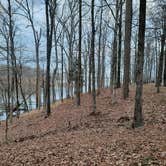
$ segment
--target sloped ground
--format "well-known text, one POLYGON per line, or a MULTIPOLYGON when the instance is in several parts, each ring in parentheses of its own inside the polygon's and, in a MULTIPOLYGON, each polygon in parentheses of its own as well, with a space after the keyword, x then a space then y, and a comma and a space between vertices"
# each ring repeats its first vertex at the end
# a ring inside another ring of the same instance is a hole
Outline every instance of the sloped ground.
POLYGON ((79 108, 75 105, 74 100, 66 100, 64 103, 52 108, 52 113, 50 117, 45 119, 43 112, 36 111, 23 116, 19 119, 14 119, 14 123, 10 127, 9 131, 10 135, 10 144, 4 144, 4 131, 5 127, 4 123, 1 123, 0 128, 0 166, 56 166, 60 165, 65 166, 72 166, 76 165, 81 166, 144 166, 149 165, 162 166, 166 166, 166 88, 161 88, 161 93, 157 94, 154 85, 145 85, 144 88, 144 107, 143 105, 145 124, 143 127, 136 129, 132 129, 131 127, 134 105, 134 88, 131 87, 130 97, 127 101, 122 100, 121 89, 117 90, 117 102, 114 106, 111 103, 110 93, 109 89, 104 89, 101 94, 97 97, 97 109, 98 113, 94 116, 90 115, 92 109, 91 98, 88 94, 83 95, 81 100, 82 104, 79 108))

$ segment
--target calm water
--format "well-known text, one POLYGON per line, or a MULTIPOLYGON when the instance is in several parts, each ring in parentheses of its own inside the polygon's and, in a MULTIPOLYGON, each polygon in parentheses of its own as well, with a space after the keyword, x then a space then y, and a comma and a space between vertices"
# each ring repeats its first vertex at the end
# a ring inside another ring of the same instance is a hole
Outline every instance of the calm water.
MULTIPOLYGON (((35 95, 32 96, 32 97, 27 100, 27 104, 28 104, 29 111, 36 109, 35 95)), ((6 115, 5 110, 0 110, 1 113, 2 111, 2 114, 0 116, 0 121, 2 121, 6 119, 6 115)), ((56 92, 56 99, 57 101, 61 99, 60 92, 58 89, 56 92)), ((64 88, 63 93, 63 99, 67 98, 66 97, 66 91, 64 88)), ((43 103, 43 94, 41 94, 41 103, 43 103)), ((21 114, 25 112, 24 111, 20 111, 21 114)), ((52 94, 51 96, 51 101, 52 99, 52 94)))
MULTIPOLYGON (((29 111, 34 110, 36 108, 35 95, 33 96, 27 100, 27 104, 28 104, 29 111)), ((60 90, 61 89, 57 89, 56 92, 56 99, 57 101, 61 99, 60 90)), ((0 117, 0 121, 1 121, 6 119, 6 114, 4 111, 2 116, 1 114, 0 117)), ((66 99, 66 90, 64 87, 63 92, 63 99, 66 99)), ((107 81, 106 79, 105 82, 106 80, 105 84, 108 88, 109 83, 108 79, 107 81)), ((41 103, 43 103, 43 94, 41 94, 41 103)), ((83 86, 83 94, 85 91, 85 86, 83 86)), ((20 113, 24 113, 24 111, 20 111, 20 113)), ((52 99, 52 94, 51 95, 51 101, 52 99)), ((4 110, 0 110, 0 112, 2 111, 4 110)), ((52 93, 52 92, 51 90, 50 93, 52 93)))

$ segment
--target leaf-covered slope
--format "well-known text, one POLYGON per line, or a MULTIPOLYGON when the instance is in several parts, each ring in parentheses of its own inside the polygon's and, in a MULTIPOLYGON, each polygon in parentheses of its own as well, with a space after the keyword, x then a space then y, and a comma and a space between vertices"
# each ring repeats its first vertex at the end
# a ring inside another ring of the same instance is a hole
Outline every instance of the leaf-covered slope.
POLYGON ((23 116, 19 119, 14 119, 14 124, 10 126, 10 135, 11 143, 7 145, 3 143, 4 134, 4 123, 1 124, 0 129, 1 146, 0 151, 0 165, 9 165, 13 166, 28 165, 37 165, 44 166, 49 165, 53 166, 62 165, 71 166, 75 165, 82 166, 80 165, 117 166, 128 165, 132 166, 139 165, 155 165, 166 166, 166 89, 162 89, 160 95, 155 92, 154 85, 146 85, 144 88, 144 114, 145 124, 142 128, 134 129, 131 128, 134 104, 134 88, 131 87, 130 99, 123 101, 120 88, 117 92, 117 104, 111 106, 110 89, 105 89, 97 98, 97 109, 98 113, 94 116, 90 115, 92 109, 91 98, 88 94, 82 95, 82 103, 81 107, 76 107, 73 100, 67 100, 62 104, 56 106, 52 106, 52 113, 50 117, 44 120, 44 113, 39 111, 33 112, 23 116))

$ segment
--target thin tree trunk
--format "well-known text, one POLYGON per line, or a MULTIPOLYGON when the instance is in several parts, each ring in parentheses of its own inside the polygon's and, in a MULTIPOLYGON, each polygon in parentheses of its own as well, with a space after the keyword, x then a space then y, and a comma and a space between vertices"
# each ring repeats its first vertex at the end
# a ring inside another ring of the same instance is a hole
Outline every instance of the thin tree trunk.
POLYGON ((158 69, 157 82, 157 93, 161 92, 160 91, 160 88, 162 80, 163 66, 164 51, 165 38, 164 33, 161 37, 161 51, 160 56, 158 69))
POLYGON ((85 86, 84 84, 85 88, 85 94, 87 91, 87 55, 86 54, 88 53, 85 53, 83 57, 84 57, 84 72, 85 82, 85 86))
MULTIPOLYGON (((8 12, 9 16, 9 30, 10 46, 10 51, 11 55, 12 67, 13 73, 15 84, 16 101, 16 103, 17 106, 16 107, 19 105, 19 101, 18 90, 18 85, 17 70, 17 65, 15 53, 14 43, 14 39, 13 24, 12 15, 11 6, 11 2, 12 1, 8 0, 8 8, 9 14, 8 12)), ((19 119, 19 110, 17 110, 17 116, 19 119)))
POLYGON ((81 56, 82 42, 81 43, 82 39, 82 0, 80 0, 79 3, 79 48, 78 63, 78 76, 77 80, 79 80, 75 83, 77 84, 76 87, 77 85, 76 89, 77 93, 76 91, 77 96, 76 99, 77 106, 80 106, 81 101, 80 103, 81 86, 81 73, 82 75, 81 68, 81 56))
POLYGON ((64 85, 63 87, 64 83, 63 84, 64 80, 63 78, 64 76, 63 77, 64 72, 63 74, 64 66, 64 58, 63 51, 63 47, 62 47, 64 43, 64 33, 63 33, 62 37, 61 41, 62 39, 61 53, 61 102, 63 102, 63 93, 64 85))
MULTIPOLYGON (((88 93, 91 93, 91 88, 92 90, 91 85, 91 80, 92 76, 91 78, 92 74, 92 68, 91 64, 92 62, 91 57, 91 53, 89 53, 89 73, 88 78, 89 76, 88 81, 89 79, 88 84, 88 93)), ((89 45, 89 50, 91 50, 90 41, 88 41, 89 45)))
POLYGON ((117 35, 118 19, 118 0, 116 3, 116 13, 115 22, 114 33, 113 48, 112 56, 111 69, 110 85, 112 100, 112 104, 116 103, 116 92, 115 88, 116 84, 116 80, 117 72, 116 74, 117 70, 116 71, 117 67, 117 35))
MULTIPOLYGON (((165 56, 164 54, 165 58, 164 67, 164 73, 163 84, 166 88, 166 42, 164 41, 165 51, 164 52, 165 56)), ((166 41, 166 5, 163 6, 164 19, 163 17, 164 21, 163 19, 164 23, 163 28, 163 33, 165 37, 165 39, 166 41)))
POLYGON ((121 87, 121 55, 122 41, 122 9, 123 5, 122 0, 120 0, 120 9, 119 18, 118 33, 119 37, 118 35, 118 42, 119 40, 118 47, 118 61, 117 76, 117 83, 116 87, 119 88, 121 87))
POLYGON ((47 59, 46 74, 46 110, 47 116, 49 116, 51 112, 50 101, 50 65, 51 53, 51 49, 52 45, 51 47, 50 44, 52 40, 50 37, 49 18, 49 0, 46 0, 46 22, 47 26, 46 24, 47 28, 47 59))
MULTIPOLYGON (((98 47, 99 45, 98 52, 98 63, 97 78, 97 95, 101 94, 100 93, 101 84, 100 86, 101 81, 100 83, 101 75, 101 43, 102 33, 102 29, 103 15, 103 7, 99 10, 101 10, 100 13, 100 18, 99 33, 99 40, 98 47)), ((101 0, 101 6, 103 6, 103 1, 101 0)))
POLYGON ((102 88, 106 87, 105 86, 105 52, 107 37, 107 28, 106 28, 103 36, 102 43, 103 47, 102 50, 102 55, 101 70, 101 80, 100 81, 102 82, 100 83, 102 88))
POLYGON ((57 38, 56 29, 54 25, 54 36, 55 46, 55 50, 56 64, 54 65, 56 65, 53 72, 52 79, 52 101, 55 102, 56 102, 56 87, 57 89, 56 85, 55 80, 58 68, 58 53, 57 38))
POLYGON ((95 52, 95 29, 94 14, 94 6, 95 0, 92 0, 91 3, 91 23, 92 29, 91 44, 91 58, 92 64, 91 62, 92 68, 92 90, 93 106, 93 111, 95 114, 96 110, 96 97, 95 82, 95 60, 94 56, 95 52))
POLYGON ((38 45, 35 41, 36 45, 36 109, 40 109, 40 71, 39 56, 39 42, 38 45))
POLYGON ((9 51, 9 40, 10 39, 6 38, 7 50, 7 86, 8 84, 7 88, 8 86, 7 93, 7 106, 8 112, 10 119, 10 124, 12 124, 13 120, 13 114, 10 104, 10 100, 11 96, 9 95, 11 95, 10 90, 11 90, 10 81, 10 66, 9 51))
POLYGON ((164 84, 163 84, 166 88, 166 47, 165 49, 165 53, 164 51, 165 56, 165 60, 164 67, 165 65, 164 70, 164 84))

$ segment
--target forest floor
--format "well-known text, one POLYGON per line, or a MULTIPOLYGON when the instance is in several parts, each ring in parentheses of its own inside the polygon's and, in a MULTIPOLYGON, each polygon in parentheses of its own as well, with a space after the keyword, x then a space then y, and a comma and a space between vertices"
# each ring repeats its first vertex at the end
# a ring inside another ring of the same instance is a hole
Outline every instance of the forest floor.
POLYGON ((5 124, 3 121, 0 126, 0 166, 77 166, 149 166, 166 166, 166 88, 161 88, 161 92, 157 94, 153 84, 148 85, 144 85, 143 107, 145 126, 133 130, 131 126, 133 118, 135 88, 130 86, 130 96, 128 100, 123 100, 122 95, 122 89, 117 89, 117 103, 113 105, 111 104, 110 89, 103 89, 97 99, 97 114, 92 116, 91 114, 92 108, 92 100, 90 95, 86 94, 82 95, 81 102, 81 106, 77 107, 74 100, 70 99, 64 101, 64 103, 52 106, 52 112, 50 117, 44 119, 44 112, 40 111, 34 111, 22 116, 18 119, 15 118, 13 124, 9 126, 9 133, 10 143, 5 144, 4 140, 5 136, 5 124))

